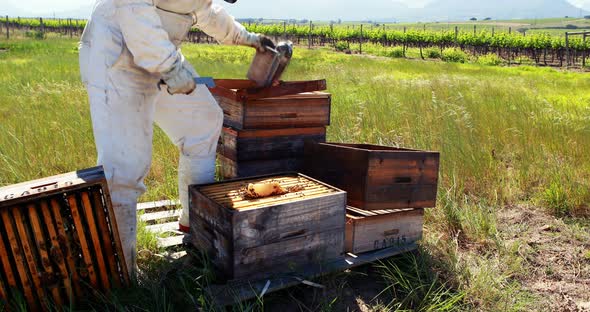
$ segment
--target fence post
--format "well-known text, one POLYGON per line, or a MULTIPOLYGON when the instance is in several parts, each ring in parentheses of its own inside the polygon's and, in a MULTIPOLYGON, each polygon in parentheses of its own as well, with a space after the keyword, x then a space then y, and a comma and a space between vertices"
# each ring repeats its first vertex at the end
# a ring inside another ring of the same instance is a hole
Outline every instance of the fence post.
POLYGON ((360 25, 360 30, 359 47, 359 54, 362 54, 362 48, 363 32, 363 24, 360 25))
POLYGON ((474 36, 477 35, 477 25, 474 25, 474 36))
POLYGON ((9 18, 7 14, 6 17, 6 33, 7 39, 10 39, 9 21, 9 18))
POLYGON ((512 32, 512 27, 509 27, 509 34, 513 33, 512 32))
POLYGON ((569 67, 570 63, 570 57, 569 40, 569 32, 566 32, 565 35, 566 54, 566 68, 569 67))
POLYGON ((283 23, 283 29, 284 27, 283 33, 283 37, 285 37, 286 39, 287 35, 287 23, 285 20, 283 23))
POLYGON ((312 28, 313 24, 312 26, 312 22, 311 19, 309 23, 308 40, 308 48, 311 49, 312 44, 311 40, 312 28))
POLYGON ((492 37, 496 36, 495 35, 495 27, 492 27, 492 37))
POLYGON ((459 43, 458 42, 458 26, 455 26, 455 44, 459 43))
POLYGON ((582 66, 585 67, 586 65, 587 50, 586 45, 586 39, 588 34, 586 33, 584 33, 583 36, 583 47, 584 47, 583 51, 582 66))
POLYGON ((44 33, 44 29, 43 18, 39 18, 40 22, 40 30, 43 35, 44 33))
POLYGON ((407 39, 405 35, 407 31, 406 25, 405 27, 404 25, 403 34, 404 32, 403 48, 403 57, 406 57, 406 46, 407 42, 406 42, 407 40, 405 39, 407 39))

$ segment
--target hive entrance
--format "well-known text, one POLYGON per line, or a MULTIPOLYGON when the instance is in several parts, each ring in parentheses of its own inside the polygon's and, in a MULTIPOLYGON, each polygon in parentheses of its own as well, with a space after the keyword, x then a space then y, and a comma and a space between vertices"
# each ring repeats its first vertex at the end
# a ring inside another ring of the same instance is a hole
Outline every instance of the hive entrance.
POLYGON ((202 188, 201 192, 209 198, 224 207, 238 210, 262 208, 271 205, 275 205, 305 199, 317 197, 327 194, 336 192, 337 190, 331 189, 310 179, 299 176, 279 176, 279 177, 245 180, 226 183, 219 185, 213 185, 202 188), (259 184, 278 185, 285 192, 279 192, 267 197, 255 198, 248 191, 248 186, 254 184, 259 184))

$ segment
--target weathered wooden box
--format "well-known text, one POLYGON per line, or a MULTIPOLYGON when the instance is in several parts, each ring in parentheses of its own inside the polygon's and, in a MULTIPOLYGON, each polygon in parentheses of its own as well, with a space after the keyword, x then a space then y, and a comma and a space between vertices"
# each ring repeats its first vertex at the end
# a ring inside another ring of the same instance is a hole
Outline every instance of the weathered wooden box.
POLYGON ((300 171, 303 165, 304 142, 325 142, 326 134, 326 127, 304 128, 295 128, 259 130, 236 130, 226 127, 222 132, 217 149, 221 172, 221 176, 225 179, 241 177, 257 176, 281 172, 300 171))
POLYGON ((223 179, 229 179, 258 176, 278 173, 283 172, 299 172, 303 168, 304 162, 303 157, 293 157, 278 159, 268 159, 244 161, 239 162, 228 158, 218 153, 217 158, 220 168, 220 174, 223 179))
POLYGON ((326 127, 304 128, 269 129, 251 130, 236 130, 225 126, 220 137, 217 152, 221 155, 231 160, 239 162, 255 160, 266 160, 290 158, 303 158, 304 154, 304 142, 325 142, 326 138, 326 127))
POLYGON ((294 272, 307 266, 319 265, 344 258, 344 236, 346 201, 346 193, 330 186, 302 175, 294 173, 289 174, 243 179, 204 185, 194 185, 190 187, 190 212, 192 243, 198 248, 207 252, 213 263, 228 279, 259 278, 294 272), (263 181, 276 181, 286 188, 297 185, 304 187, 297 192, 255 200, 246 199, 242 191, 249 183, 257 183, 263 181))
POLYGON ((325 90, 326 86, 325 80, 317 81, 293 82, 285 82, 280 85, 267 88, 252 88, 251 82, 238 80, 218 80, 216 87, 210 90, 218 102, 224 113, 224 125, 238 129, 266 129, 316 127, 324 127, 330 124, 331 95, 317 90, 325 90))
POLYGON ((345 248, 347 253, 359 254, 371 251, 383 249, 391 247, 405 247, 413 245, 422 238, 424 209, 416 209, 412 208, 369 211, 348 206, 347 211, 346 234, 345 248))
POLYGON ((348 195, 348 204, 366 210, 373 210, 403 208, 420 208, 435 207, 436 202, 439 162, 439 153, 365 144, 315 143, 305 145, 305 163, 303 172, 317 179, 346 191, 348 195))
POLYGON ((30 310, 44 309, 48 304, 67 305, 96 291, 104 291, 129 284, 129 278, 122 251, 106 182, 102 168, 99 167, 0 188, 0 260, 2 264, 0 271, 0 297, 10 299, 22 293, 30 310))

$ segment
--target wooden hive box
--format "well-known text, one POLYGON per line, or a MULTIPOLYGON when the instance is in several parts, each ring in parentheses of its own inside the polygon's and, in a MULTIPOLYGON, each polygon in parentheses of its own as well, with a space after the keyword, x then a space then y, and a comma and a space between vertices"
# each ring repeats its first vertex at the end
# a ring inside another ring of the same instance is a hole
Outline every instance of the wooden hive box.
POLYGON ((348 195, 348 203, 352 206, 367 210, 376 210, 402 208, 420 208, 435 207, 436 203, 439 163, 440 153, 365 144, 317 143, 311 143, 305 145, 305 163, 303 172, 317 179, 346 191, 348 195))
POLYGON ((114 287, 121 287, 129 284, 129 278, 122 251, 104 173, 101 167, 99 167, 0 188, 0 260, 2 264, 0 271, 0 296, 9 300, 22 293, 30 310, 46 309, 47 304, 67 305, 96 291, 106 291, 114 287))
POLYGON ((346 200, 346 194, 342 191, 302 175, 295 173, 236 180, 204 185, 194 185, 190 187, 190 212, 192 243, 198 248, 207 252, 213 263, 227 279, 241 279, 262 278, 295 272, 308 266, 319 265, 344 258, 344 235, 346 200), (263 181, 277 181, 284 187, 303 186, 302 190, 284 195, 252 200, 245 199, 242 189, 249 184, 263 181))
POLYGON ((358 254, 393 247, 404 247, 413 245, 422 238, 423 226, 424 209, 416 209, 412 208, 369 211, 348 206, 347 211, 346 234, 345 248, 348 253, 358 254))
POLYGON ((226 127, 222 131, 217 150, 221 167, 221 174, 225 179, 270 174, 279 172, 300 171, 303 164, 304 142, 325 142, 326 136, 326 127, 306 128, 295 128, 259 130, 237 130, 226 127))
POLYGON ((210 90, 218 102, 224 113, 224 125, 240 130, 247 129, 270 129, 316 127, 324 127, 330 124, 331 94, 318 91, 326 89, 326 80, 294 82, 284 82, 277 86, 265 88, 255 88, 249 80, 216 80, 216 87, 210 90))

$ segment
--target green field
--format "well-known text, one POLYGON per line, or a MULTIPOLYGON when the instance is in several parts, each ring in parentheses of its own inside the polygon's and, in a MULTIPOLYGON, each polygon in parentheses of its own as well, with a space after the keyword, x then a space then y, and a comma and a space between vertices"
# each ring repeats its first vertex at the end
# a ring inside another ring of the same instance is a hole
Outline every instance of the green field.
MULTIPOLYGON (((285 78, 289 80, 327 79, 333 97, 332 122, 327 135, 331 142, 363 142, 441 151, 441 165, 438 206, 426 213, 425 235, 418 254, 404 256, 353 271, 322 278, 318 282, 327 286, 326 290, 299 287, 267 296, 262 300, 246 303, 234 310, 275 310, 287 304, 297 311, 382 311, 400 310, 431 311, 459 310, 486 311, 553 310, 567 304, 590 305, 590 93, 589 74, 523 66, 517 68, 397 59, 341 54, 325 50, 298 49, 285 78)), ((19 39, 0 43, 0 186, 93 166, 96 161, 86 93, 79 79, 76 41, 63 39, 41 40, 19 39)), ((100 311, 106 303, 114 307, 132 305, 137 310, 173 311, 192 307, 203 300, 202 288, 209 280, 209 271, 204 263, 194 263, 191 270, 179 271, 176 265, 159 262, 158 258, 146 256, 141 259, 141 283, 130 291, 118 292, 107 298, 92 299, 90 305, 100 311)), ((188 45, 182 50, 201 75, 219 78, 244 78, 253 53, 250 49, 209 45, 188 45)), ((159 129, 155 134, 153 162, 144 201, 176 197, 176 178, 177 150, 159 129)), ((148 235, 142 233, 141 248, 153 249, 148 235)))

